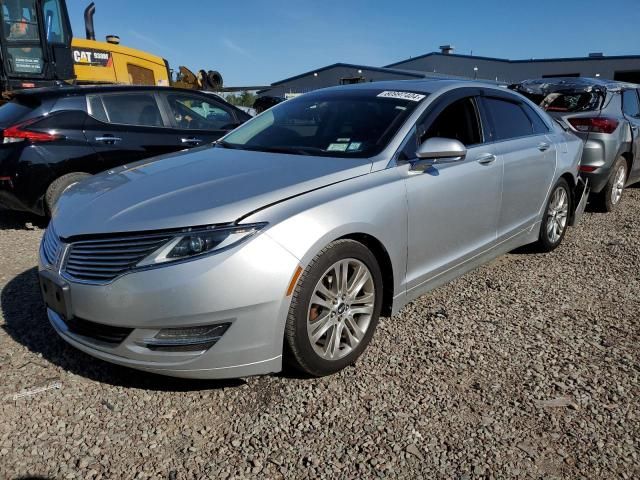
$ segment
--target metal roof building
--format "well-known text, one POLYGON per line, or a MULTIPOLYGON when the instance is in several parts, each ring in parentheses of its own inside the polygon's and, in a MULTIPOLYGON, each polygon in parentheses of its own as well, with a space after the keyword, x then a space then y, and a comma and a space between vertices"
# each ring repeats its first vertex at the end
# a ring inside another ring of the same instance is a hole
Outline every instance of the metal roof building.
POLYGON ((511 83, 531 78, 564 76, 569 77, 595 77, 640 83, 640 55, 620 56, 605 56, 600 53, 593 53, 586 57, 541 59, 515 60, 454 54, 451 46, 443 45, 440 52, 432 52, 416 57, 410 58, 381 67, 342 63, 336 63, 273 83, 270 88, 258 92, 259 94, 286 97, 293 96, 317 89, 343 84, 403 79, 452 77, 471 79, 475 78, 506 83, 511 83))

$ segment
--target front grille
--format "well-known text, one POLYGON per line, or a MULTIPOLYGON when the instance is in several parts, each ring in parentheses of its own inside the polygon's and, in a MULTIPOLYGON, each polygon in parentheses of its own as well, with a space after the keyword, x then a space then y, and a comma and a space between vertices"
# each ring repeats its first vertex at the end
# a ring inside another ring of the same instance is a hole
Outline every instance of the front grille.
POLYGON ((57 235, 54 230, 52 225, 49 225, 44 234, 41 245, 43 257, 47 265, 51 266, 56 264, 57 257, 60 246, 60 241, 57 235))
POLYGON ((97 283, 107 283, 132 268, 147 256, 164 244, 172 237, 168 235, 152 235, 142 236, 138 234, 124 237, 79 241, 72 244, 66 257, 63 269, 67 276, 73 279, 97 283))
POLYGON ((75 317, 75 318, 64 321, 71 333, 92 339, 98 341, 114 345, 120 344, 133 330, 133 328, 118 327, 95 323, 90 321, 75 317))

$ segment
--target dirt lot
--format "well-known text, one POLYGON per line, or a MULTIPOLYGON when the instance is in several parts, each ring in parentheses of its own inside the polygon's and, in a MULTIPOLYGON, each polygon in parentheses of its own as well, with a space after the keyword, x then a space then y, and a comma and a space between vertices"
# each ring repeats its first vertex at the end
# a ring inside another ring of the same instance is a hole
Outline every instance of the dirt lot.
POLYGON ((32 218, 0 212, 1 291, 0 351, 0 479, 32 475, 57 478, 362 478, 379 477, 506 478, 640 478, 639 364, 640 282, 640 188, 627 191, 622 207, 614 214, 587 213, 580 227, 571 230, 562 247, 550 255, 513 253, 414 302, 392 319, 383 319, 370 348, 356 366, 330 378, 308 379, 282 375, 227 382, 195 382, 158 377, 103 363, 65 345, 48 325, 37 289, 35 264, 42 226, 26 224, 32 218), (15 398, 25 388, 31 395, 15 398))

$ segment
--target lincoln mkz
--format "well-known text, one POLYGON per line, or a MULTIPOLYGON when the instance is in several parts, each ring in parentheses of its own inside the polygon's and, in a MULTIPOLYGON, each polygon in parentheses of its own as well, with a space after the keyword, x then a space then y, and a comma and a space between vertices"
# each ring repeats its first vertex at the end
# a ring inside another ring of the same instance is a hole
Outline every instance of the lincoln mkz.
POLYGON ((319 90, 282 103, 262 113, 212 145, 119 167, 74 184, 61 196, 42 242, 40 253, 40 283, 50 322, 64 340, 96 358, 142 370, 180 377, 205 378, 239 377, 281 371, 284 360, 314 377, 336 372, 355 361, 370 343, 380 316, 391 316, 415 298, 500 255, 530 243, 543 252, 555 249, 583 211, 588 190, 577 173, 584 143, 523 96, 503 88, 476 82, 428 80, 369 83, 319 90))

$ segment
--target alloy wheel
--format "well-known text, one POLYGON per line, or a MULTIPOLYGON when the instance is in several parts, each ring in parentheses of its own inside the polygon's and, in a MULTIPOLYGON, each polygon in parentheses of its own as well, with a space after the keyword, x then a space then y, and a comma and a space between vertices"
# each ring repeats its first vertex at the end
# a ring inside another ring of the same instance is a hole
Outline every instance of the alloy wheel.
POLYGON ((567 225, 569 209, 569 201, 568 194, 565 188, 561 187, 558 187, 553 194, 553 196, 548 208, 547 215, 547 222, 546 229, 548 240, 552 243, 557 243, 561 238, 567 225))
POLYGON ((626 169, 624 166, 620 166, 615 175, 611 193, 611 202, 614 206, 619 202, 622 196, 625 184, 626 176, 626 169))
POLYGON ((376 294, 373 277, 367 266, 359 260, 348 258, 334 263, 322 276, 316 285, 307 311, 307 331, 309 340, 316 354, 326 360, 338 360, 352 352, 364 338, 370 325, 374 309, 376 294))

